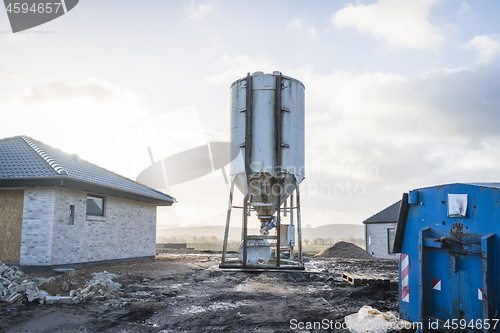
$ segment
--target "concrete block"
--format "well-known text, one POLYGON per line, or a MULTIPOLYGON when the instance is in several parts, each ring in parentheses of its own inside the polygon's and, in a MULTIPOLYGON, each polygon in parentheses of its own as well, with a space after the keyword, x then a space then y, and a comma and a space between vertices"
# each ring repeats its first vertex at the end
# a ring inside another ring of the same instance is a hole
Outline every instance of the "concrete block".
POLYGON ((43 290, 40 290, 36 293, 38 293, 38 298, 42 300, 43 301, 48 295, 49 297, 49 293, 43 290))
POLYGON ((6 301, 7 303, 12 304, 14 303, 22 297, 23 296, 19 293, 17 293, 10 296, 10 297, 6 299, 6 301))
MULTIPOLYGON (((9 279, 6 274, 5 276, 1 276, 2 281, 3 281, 7 282, 12 283, 12 278, 9 279)), ((10 276, 9 274, 8 276, 10 276)))
POLYGON ((6 287, 13 282, 3 277, 0 277, 1 278, 0 281, 2 285, 6 287))
POLYGON ((87 287, 81 290, 81 294, 87 294, 92 290, 92 286, 87 286, 87 287))
POLYGON ((37 287, 35 282, 30 282, 26 284, 26 289, 27 291, 32 290, 36 290, 37 287))
POLYGON ((45 303, 48 304, 54 304, 59 303, 61 297, 59 296, 46 296, 45 299, 45 303))
POLYGON ((34 300, 38 299, 38 292, 37 292, 34 290, 28 290, 26 293, 27 298, 29 302, 33 302, 34 300))
POLYGON ((63 297, 59 297, 59 303, 64 304, 71 304, 72 302, 72 297, 66 296, 61 296, 63 297))
POLYGON ((17 285, 15 285, 7 289, 8 290, 8 294, 13 295, 18 292, 20 291, 20 287, 17 285))

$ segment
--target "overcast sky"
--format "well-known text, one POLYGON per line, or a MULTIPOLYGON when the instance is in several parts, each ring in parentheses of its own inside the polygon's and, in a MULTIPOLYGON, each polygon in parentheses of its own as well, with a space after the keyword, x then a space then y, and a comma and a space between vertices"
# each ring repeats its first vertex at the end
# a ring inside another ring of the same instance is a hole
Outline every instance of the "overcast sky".
MULTIPOLYGON (((500 181, 500 34, 498 21, 500 2, 492 0, 264 1, 105 1, 82 0, 71 12, 53 21, 22 33, 12 34, 6 12, 0 9, 0 138, 27 135, 133 179, 151 163, 147 148, 151 146, 156 160, 213 141, 227 141, 229 137, 229 86, 249 72, 278 70, 303 82, 306 88, 306 179, 302 184, 303 224, 359 223, 398 200, 409 189, 454 182, 500 181)), ((223 225, 228 193, 221 173, 214 174, 168 189, 179 201, 169 213, 160 213, 159 225, 223 225)))

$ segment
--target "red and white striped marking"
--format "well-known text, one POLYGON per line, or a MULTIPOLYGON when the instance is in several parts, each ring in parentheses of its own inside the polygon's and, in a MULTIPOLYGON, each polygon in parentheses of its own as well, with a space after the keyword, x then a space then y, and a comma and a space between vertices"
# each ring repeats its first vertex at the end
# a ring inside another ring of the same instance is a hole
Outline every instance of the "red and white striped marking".
POLYGON ((441 289, 441 280, 439 279, 432 279, 432 289, 440 291, 441 289))
POLYGON ((401 288, 402 301, 410 303, 409 302, 409 258, 408 254, 401 254, 400 260, 401 260, 401 288))
POLYGON ((482 289, 480 288, 478 288, 478 299, 481 300, 483 299, 482 294, 482 289))

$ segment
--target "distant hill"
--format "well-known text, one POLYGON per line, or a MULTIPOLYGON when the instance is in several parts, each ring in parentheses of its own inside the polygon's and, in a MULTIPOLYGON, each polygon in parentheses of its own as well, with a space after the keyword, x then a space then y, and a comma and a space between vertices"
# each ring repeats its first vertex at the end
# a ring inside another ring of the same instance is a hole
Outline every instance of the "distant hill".
MULTIPOLYGON (((341 240, 345 240, 351 238, 364 238, 364 225, 344 224, 331 224, 312 228, 302 228, 302 238, 310 241, 311 242, 317 238, 331 238, 336 241, 341 240)), ((174 237, 180 241, 190 242, 194 236, 198 238, 203 236, 207 238, 214 236, 221 240, 224 238, 224 226, 213 226, 211 227, 190 227, 184 228, 180 227, 172 228, 159 228, 157 231, 157 238, 162 236, 167 238, 174 237)), ((229 240, 232 241, 240 241, 241 228, 235 227, 230 227, 229 240)), ((248 229, 248 234, 259 234, 259 229, 255 228, 248 229)))
POLYGON ((330 224, 328 225, 321 226, 314 228, 302 228, 302 239, 308 239, 311 241, 316 238, 331 238, 336 241, 341 240, 352 238, 364 238, 364 225, 346 224, 330 224))

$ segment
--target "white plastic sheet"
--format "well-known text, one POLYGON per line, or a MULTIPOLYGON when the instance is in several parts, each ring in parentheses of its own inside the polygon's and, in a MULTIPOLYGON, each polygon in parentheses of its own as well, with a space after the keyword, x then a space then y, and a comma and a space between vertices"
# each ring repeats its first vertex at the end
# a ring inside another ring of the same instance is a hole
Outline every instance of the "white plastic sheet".
POLYGON ((345 322, 351 333, 385 333, 392 330, 400 330, 401 327, 404 327, 404 321, 402 321, 391 312, 382 312, 369 306, 364 306, 356 313, 345 317, 345 322))

